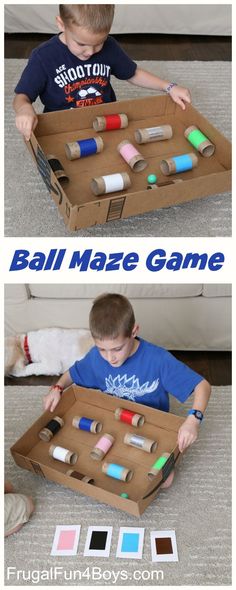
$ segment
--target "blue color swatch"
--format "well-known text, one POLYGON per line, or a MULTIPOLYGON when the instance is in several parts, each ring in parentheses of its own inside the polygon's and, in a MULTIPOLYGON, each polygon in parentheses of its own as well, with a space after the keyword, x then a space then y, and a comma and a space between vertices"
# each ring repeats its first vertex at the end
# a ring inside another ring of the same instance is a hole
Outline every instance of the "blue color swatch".
POLYGON ((140 537, 138 533, 124 533, 122 541, 121 550, 121 552, 126 553, 131 552, 133 553, 138 552, 139 544, 139 539, 140 537))

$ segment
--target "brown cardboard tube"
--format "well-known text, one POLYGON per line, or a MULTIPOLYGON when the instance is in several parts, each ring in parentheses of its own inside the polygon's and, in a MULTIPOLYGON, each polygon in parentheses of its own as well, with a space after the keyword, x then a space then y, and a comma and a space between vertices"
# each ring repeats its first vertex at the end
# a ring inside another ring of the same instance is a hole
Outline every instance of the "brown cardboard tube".
POLYGON ((171 126, 169 125, 164 125, 160 126, 140 129, 135 130, 135 139, 138 144, 142 144, 152 142, 164 140, 169 139, 173 136, 173 131, 171 126))
POLYGON ((149 453, 156 451, 157 447, 157 441, 152 440, 147 438, 131 434, 132 433, 126 433, 124 437, 124 443, 128 445, 139 449, 149 453))
MULTIPOLYGON (((160 468, 155 467, 155 462, 149 470, 148 473, 148 477, 149 479, 153 479, 156 476, 162 471, 162 467, 160 468)), ((170 453, 169 453, 165 452, 167 453, 162 453, 161 458, 164 457, 167 459, 170 457, 170 453)))
MULTIPOLYGON (((93 122, 93 127, 97 132, 110 130, 108 129, 106 129, 106 117, 104 116, 97 116, 93 122)), ((118 114, 118 115, 120 118, 120 127, 118 128, 126 128, 128 125, 128 118, 126 114, 118 114)))
MULTIPOLYGON (((215 146, 205 135, 203 139, 203 140, 196 148, 202 156, 206 157, 210 157, 214 154, 215 150, 215 146)), ((200 131, 198 127, 197 127, 193 125, 191 126, 190 126, 185 130, 184 135, 188 141, 188 137, 192 131, 200 131)), ((191 141, 189 142, 193 145, 191 141)))
MULTIPOLYGON (((100 433, 102 429, 102 423, 99 422, 95 420, 93 420, 91 424, 90 431, 92 433, 97 434, 95 433, 100 433)), ((73 421, 72 419, 72 424, 75 428, 80 429, 80 424, 81 416, 74 416, 73 421)))
MULTIPOLYGON (((81 151, 79 143, 79 141, 84 141, 82 140, 78 140, 78 141, 67 143, 65 145, 65 151, 67 156, 69 160, 73 160, 77 159, 81 157, 81 151)), ((92 139, 96 142, 97 150, 96 148, 96 153, 98 153, 102 151, 104 147, 103 139, 99 136, 93 138, 89 138, 87 139, 92 139)))
POLYGON ((50 166, 55 175, 59 182, 66 182, 69 180, 69 176, 66 173, 61 163, 55 155, 51 155, 51 154, 46 156, 50 166))
POLYGON ((111 435, 107 433, 105 433, 99 440, 90 453, 90 457, 94 460, 102 460, 106 454, 107 454, 114 443, 115 442, 115 438, 111 435))
POLYGON ((127 172, 118 173, 94 178, 93 178, 91 182, 91 189, 93 193, 97 196, 104 194, 115 192, 119 192, 119 191, 127 189, 131 186, 131 181, 129 176, 127 172))
POLYGON ((58 431, 64 426, 64 422, 62 418, 56 416, 51 420, 50 420, 48 424, 39 432, 39 438, 45 442, 49 442, 58 431))
POLYGON ((124 140, 118 144, 117 149, 120 154, 125 160, 132 170, 135 172, 141 171, 145 169, 147 165, 147 161, 144 158, 136 149, 131 143, 129 140, 126 139, 124 140))
MULTIPOLYGON (((133 471, 125 467, 119 465, 119 466, 117 465, 118 468, 123 467, 120 478, 114 478, 116 479, 120 479, 120 481, 128 482, 132 479, 133 475, 133 471)), ((109 470, 112 465, 112 464, 107 463, 103 463, 102 468, 102 472, 111 477, 113 477, 110 473, 109 475, 109 470)))
MULTIPOLYGON (((174 157, 170 158, 168 158, 161 161, 160 163, 160 167, 163 174, 167 176, 178 173, 177 169, 176 168, 176 163, 174 159, 174 157)), ((182 154, 179 156, 174 156, 177 158, 183 156, 187 156, 191 159, 192 163, 192 168, 196 167, 198 163, 198 157, 193 153, 190 153, 186 154, 182 154)), ((181 170, 182 173, 185 170, 181 170)))
MULTIPOLYGON (((143 426, 145 420, 144 416, 137 413, 130 413, 134 415, 132 415, 132 421, 130 422, 132 426, 138 427, 139 426, 143 426)), ((115 419, 118 420, 125 421, 123 420, 122 419, 122 414, 125 410, 122 408, 117 408, 115 411, 115 419)))
POLYGON ((90 477, 80 473, 72 469, 69 469, 66 473, 66 475, 70 476, 81 481, 86 482, 84 483, 94 484, 94 479, 93 479, 90 477))
POLYGON ((53 458, 62 462, 70 464, 74 464, 77 462, 78 456, 75 452, 69 450, 59 446, 53 445, 52 444, 49 448, 49 455, 53 458))

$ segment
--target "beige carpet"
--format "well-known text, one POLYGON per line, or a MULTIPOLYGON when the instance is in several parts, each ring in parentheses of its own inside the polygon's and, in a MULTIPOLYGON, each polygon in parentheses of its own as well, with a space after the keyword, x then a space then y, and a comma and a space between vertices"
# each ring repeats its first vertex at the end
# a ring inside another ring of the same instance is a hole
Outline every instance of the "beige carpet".
MULTIPOLYGON (((15 127, 12 103, 14 88, 27 61, 7 59, 5 65, 5 236, 94 236, 98 237, 123 236, 224 236, 231 236, 231 195, 227 193, 214 195, 207 198, 125 219, 70 233, 66 228, 63 221, 43 182, 34 165, 29 153, 15 127)), ((183 62, 179 61, 171 62, 139 61, 139 66, 159 75, 160 77, 175 80, 191 89, 193 105, 230 139, 231 133, 231 64, 227 62, 183 62)), ((115 79, 113 85, 119 100, 146 96, 153 93, 149 91, 115 79)))
MULTIPOLYGON (((214 586, 231 584, 231 392, 231 387, 214 387, 199 439, 186 453, 179 465, 173 486, 169 490, 161 491, 139 520, 131 516, 48 481, 15 465, 9 451, 10 447, 27 429, 42 412, 42 396, 48 389, 44 387, 15 387, 6 387, 5 402, 6 477, 11 480, 17 490, 32 495, 37 508, 30 521, 16 534, 6 539, 5 546, 6 585, 37 585, 32 583, 33 572, 50 572, 53 577, 56 566, 61 566, 67 577, 76 571, 93 573, 99 567, 102 576, 107 571, 117 573, 123 569, 128 573, 129 580, 116 585, 163 585, 214 586), (142 560, 123 560, 115 558, 119 526, 138 526, 145 527, 144 551, 142 560), (151 530, 175 529, 179 558, 179 563, 152 563, 149 538, 151 530), (51 557, 50 553, 56 524, 82 524, 78 555, 74 557, 51 557), (87 527, 93 524, 114 526, 110 558, 83 558, 87 527), (145 579, 135 582, 132 577, 135 570, 139 570, 145 579), (164 578, 150 579, 154 571, 162 571, 164 578), (14 575, 7 579, 7 571, 9 567, 16 568, 14 575), (18 579, 16 573, 23 570, 18 579)), ((40 585, 93 585, 93 580, 84 578, 65 581, 63 572, 57 580, 41 581, 40 585)), ((190 402, 181 407, 174 399, 171 412, 184 416, 190 402)), ((94 585, 115 585, 110 581, 102 578, 95 581, 94 585)))

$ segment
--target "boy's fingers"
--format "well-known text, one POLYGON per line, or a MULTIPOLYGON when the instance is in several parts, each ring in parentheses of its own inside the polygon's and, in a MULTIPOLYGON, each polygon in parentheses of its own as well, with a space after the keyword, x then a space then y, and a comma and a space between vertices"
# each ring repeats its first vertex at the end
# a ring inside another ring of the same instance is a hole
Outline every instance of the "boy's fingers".
POLYGON ((175 102, 183 109, 181 110, 185 110, 186 106, 185 108, 185 104, 183 100, 179 97, 178 96, 175 100, 175 102))

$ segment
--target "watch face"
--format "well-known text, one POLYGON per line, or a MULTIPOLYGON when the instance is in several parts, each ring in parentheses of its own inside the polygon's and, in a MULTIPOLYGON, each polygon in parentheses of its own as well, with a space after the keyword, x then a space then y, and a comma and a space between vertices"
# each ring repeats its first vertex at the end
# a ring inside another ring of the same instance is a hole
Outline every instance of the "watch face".
POLYGON ((195 413, 196 418, 200 419, 201 420, 203 416, 202 415, 201 411, 198 411, 198 409, 195 413))

